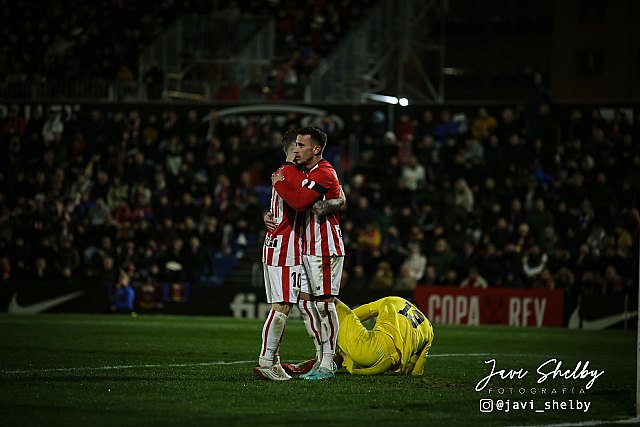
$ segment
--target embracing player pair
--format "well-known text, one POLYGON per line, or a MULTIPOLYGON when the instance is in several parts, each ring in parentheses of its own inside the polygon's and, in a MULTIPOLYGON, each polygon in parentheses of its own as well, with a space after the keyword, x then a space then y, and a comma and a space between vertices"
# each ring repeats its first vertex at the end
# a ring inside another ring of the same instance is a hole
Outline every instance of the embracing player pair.
POLYGON ((272 306, 263 327, 261 348, 258 366, 253 370, 259 377, 274 380, 287 380, 291 378, 281 367, 279 349, 286 326, 287 317, 294 304, 298 305, 308 333, 316 347, 316 364, 303 378, 314 380, 332 378, 336 372, 333 361, 339 330, 339 324, 334 297, 338 295, 341 281, 344 256, 344 246, 337 209, 346 202, 335 170, 322 156, 328 138, 321 129, 310 127, 295 131, 286 131, 282 143, 286 156, 286 161, 272 176, 272 193, 270 210, 265 217, 268 228, 264 243, 262 257, 267 301, 272 306))

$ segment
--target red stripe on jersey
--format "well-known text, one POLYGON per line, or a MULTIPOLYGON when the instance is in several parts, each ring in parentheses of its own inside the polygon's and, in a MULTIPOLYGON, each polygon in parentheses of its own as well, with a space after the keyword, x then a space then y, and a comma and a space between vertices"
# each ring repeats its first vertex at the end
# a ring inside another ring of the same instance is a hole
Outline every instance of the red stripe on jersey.
POLYGON ((281 237, 280 245, 280 249, 278 259, 278 265, 286 265, 287 258, 288 254, 288 247, 290 235, 288 234, 282 234, 281 237))
POLYGON ((273 319, 275 315, 275 311, 270 309, 269 316, 266 327, 264 328, 263 339, 263 347, 262 351, 261 356, 264 356, 266 353, 267 343, 267 339, 270 327, 273 319))
POLYGON ((283 301, 286 302, 291 302, 289 301, 290 293, 290 279, 291 281, 290 273, 290 269, 288 266, 284 266, 283 268, 282 266, 282 279, 283 301))
POLYGON ((323 295, 332 295, 331 284, 332 280, 331 267, 331 258, 322 256, 322 271, 323 291, 323 295))
POLYGON ((272 265, 273 259, 274 249, 272 248, 267 248, 266 251, 266 262, 268 265, 272 265))
POLYGON ((314 318, 308 306, 309 302, 310 301, 303 300, 303 308, 307 314, 310 323, 311 329, 314 334, 315 338, 317 344, 321 345, 321 340, 317 329, 314 323, 314 318))

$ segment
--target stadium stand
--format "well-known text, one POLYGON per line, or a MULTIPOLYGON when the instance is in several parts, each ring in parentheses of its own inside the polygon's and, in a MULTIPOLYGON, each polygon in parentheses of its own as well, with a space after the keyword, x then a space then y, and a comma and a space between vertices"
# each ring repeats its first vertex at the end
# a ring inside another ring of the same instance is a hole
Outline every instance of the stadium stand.
MULTIPOLYGON (((120 1, 101 1, 89 3, 73 0, 50 2, 35 9, 29 2, 21 0, 7 4, 2 13, 2 36, 7 41, 0 49, 0 81, 9 86, 7 93, 19 94, 24 83, 118 81, 124 83, 151 76, 163 70, 143 70, 144 76, 138 76, 138 60, 142 50, 163 32, 179 16, 191 14, 206 15, 232 21, 247 17, 271 16, 275 18, 275 63, 266 81, 256 83, 272 86, 271 99, 283 97, 287 85, 294 85, 304 80, 320 61, 374 2, 370 0, 351 0, 338 2, 312 1, 269 1, 233 0, 213 1, 197 0, 184 2, 168 1, 148 4, 120 1)), ((218 99, 233 99, 229 87, 223 87, 217 95, 218 99)))
MULTIPOLYGON (((509 107, 494 111, 478 107, 478 115, 449 124, 450 112, 416 107, 408 117, 399 116, 393 132, 385 132, 384 115, 379 112, 349 120, 341 130, 329 119, 308 122, 326 128, 342 175, 349 207, 341 213, 347 250, 343 287, 366 290, 377 285, 376 272, 384 264, 389 289, 410 290, 417 283, 460 285, 485 281, 491 287, 557 288, 573 294, 606 295, 630 290, 637 272, 640 182, 639 122, 630 123, 623 110, 615 110, 607 120, 597 108, 587 112, 576 108, 567 120, 545 104, 533 128, 525 129, 524 118, 509 107), (359 141, 357 153, 347 148, 352 140, 359 141), (420 255, 426 256, 428 269, 423 267, 420 255)), ((170 107, 147 112, 115 106, 64 111, 54 106, 26 117, 18 106, 12 107, 0 124, 0 248, 3 286, 16 281, 84 279, 110 284, 119 268, 128 272, 137 287, 152 280, 224 286, 235 265, 248 257, 254 262, 263 236, 262 214, 266 209, 270 173, 282 159, 279 141, 282 129, 301 126, 303 116, 244 115, 213 119, 209 111, 187 110, 183 115, 170 107)))

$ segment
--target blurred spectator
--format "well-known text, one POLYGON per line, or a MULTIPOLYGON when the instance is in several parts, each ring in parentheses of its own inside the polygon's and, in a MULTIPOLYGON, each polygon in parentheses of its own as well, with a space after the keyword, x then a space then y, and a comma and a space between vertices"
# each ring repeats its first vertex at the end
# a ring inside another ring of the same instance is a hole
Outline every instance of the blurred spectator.
POLYGON ((558 237, 552 225, 550 225, 545 227, 537 240, 541 251, 546 254, 549 255, 553 254, 559 242, 558 237))
POLYGON ((358 257, 362 260, 362 263, 366 265, 371 259, 379 257, 382 240, 381 232, 376 222, 367 222, 363 228, 359 228, 357 234, 355 244, 357 248, 358 257))
POLYGON ((545 270, 548 259, 547 254, 541 251, 538 245, 533 245, 524 253, 522 260, 522 270, 527 281, 528 287, 532 287, 534 282, 542 273, 545 270))
POLYGON ((497 126, 497 122, 495 118, 491 116, 485 107, 480 107, 471 123, 471 133, 474 138, 481 140, 488 138, 492 131, 497 126))
POLYGON ((454 198, 453 203, 456 210, 456 217, 463 219, 474 210, 474 194, 464 178, 458 178, 454 184, 454 198))
POLYGON ((385 259, 390 262, 390 263, 394 269, 394 271, 398 269, 403 261, 407 251, 403 245, 403 240, 400 236, 398 229, 395 225, 390 225, 386 230, 382 237, 381 248, 381 258, 385 259))
POLYGON ((188 283, 196 284, 200 282, 202 276, 205 272, 205 268, 207 264, 205 254, 201 246, 200 239, 196 236, 192 236, 189 240, 189 246, 187 249, 184 257, 185 263, 184 267, 186 271, 187 279, 188 283))
POLYGON ((474 138, 465 138, 464 143, 459 152, 459 156, 460 162, 467 170, 473 170, 483 164, 484 157, 484 149, 482 145, 478 139, 474 138))
POLYGON ((468 275, 464 278, 460 284, 460 287, 464 288, 468 287, 473 288, 488 288, 488 283, 484 277, 480 275, 479 271, 475 266, 469 269, 468 275))
POLYGON ((130 313, 134 312, 135 291, 132 286, 130 276, 125 272, 121 270, 117 281, 114 285, 114 289, 112 295, 112 302, 111 311, 117 313, 130 313))
POLYGON ((433 113, 431 110, 425 110, 422 114, 419 121, 417 123, 415 129, 415 136, 414 140, 420 142, 418 141, 422 141, 427 137, 433 137, 434 133, 435 125, 435 121, 433 113))
POLYGON ((556 288, 556 284, 555 280, 556 280, 554 276, 548 268, 544 268, 541 273, 537 276, 533 278, 531 288, 539 288, 552 290, 556 288))
POLYGON ((427 253, 428 264, 434 267, 437 279, 441 281, 444 280, 447 273, 451 268, 455 259, 456 255, 450 248, 447 240, 443 238, 439 238, 436 242, 432 253, 427 253))
POLYGON ((377 291, 382 290, 388 290, 392 289, 394 282, 394 277, 395 275, 392 269, 390 264, 386 261, 380 261, 375 270, 372 277, 369 285, 369 289, 377 291))
POLYGON ((72 237, 65 236, 60 239, 60 244, 55 256, 54 266, 59 276, 66 279, 73 277, 80 266, 81 258, 78 250, 72 245, 73 241, 72 237))
POLYGON ((454 260, 453 267, 456 271, 459 277, 466 277, 468 274, 470 269, 477 266, 479 261, 475 246, 472 240, 466 239, 462 244, 459 250, 456 250, 456 257, 454 260))
POLYGON ((602 285, 602 294, 612 294, 621 293, 626 290, 626 286, 624 281, 618 273, 615 267, 611 265, 606 267, 602 285))
POLYGON ((425 186, 426 180, 426 174, 424 166, 420 164, 415 156, 410 156, 406 164, 401 167, 401 175, 399 183, 401 189, 404 189, 411 193, 421 190, 425 186))
POLYGON ((450 111, 445 109, 441 112, 440 119, 434 126, 433 135, 436 140, 441 143, 450 138, 453 137, 455 138, 458 134, 458 125, 454 121, 450 111))
POLYGON ((369 285, 369 279, 363 266, 359 265, 355 265, 353 269, 353 273, 349 274, 347 270, 347 275, 348 279, 346 285, 347 289, 351 290, 360 291, 364 291, 368 289, 369 285))
POLYGON ((401 269, 405 269, 410 277, 417 282, 421 280, 425 272, 426 267, 427 263, 427 258, 421 251, 420 245, 416 243, 412 243, 408 245, 409 249, 409 253, 402 264, 401 269))
POLYGON ((54 276, 54 275, 47 261, 44 257, 38 257, 35 261, 35 267, 33 271, 33 279, 34 279, 44 284, 49 280, 51 280, 54 276))
MULTIPOLYGON (((416 125, 409 115, 410 114, 401 114, 399 117, 398 122, 395 124, 394 131, 396 139, 399 143, 408 142, 412 142, 414 134, 416 130, 416 125)), ((401 162, 405 159, 412 154, 411 145, 410 143, 406 145, 408 147, 405 153, 398 152, 401 162)))
POLYGON ((539 198, 534 201, 533 207, 525 216, 524 221, 530 226, 531 232, 534 236, 540 236, 545 228, 554 225, 554 218, 552 213, 545 208, 545 201, 541 198, 539 198))
POLYGON ((11 279, 11 264, 9 258, 6 256, 4 256, 0 258, 0 269, 1 277, 0 275, 1 282, 3 285, 7 285, 11 279))
MULTIPOLYGON (((409 292, 414 291, 416 287, 418 282, 411 274, 410 269, 408 265, 403 263, 400 268, 396 276, 393 287, 394 291, 403 292, 409 292)), ((419 283, 423 283, 422 281, 419 283)))

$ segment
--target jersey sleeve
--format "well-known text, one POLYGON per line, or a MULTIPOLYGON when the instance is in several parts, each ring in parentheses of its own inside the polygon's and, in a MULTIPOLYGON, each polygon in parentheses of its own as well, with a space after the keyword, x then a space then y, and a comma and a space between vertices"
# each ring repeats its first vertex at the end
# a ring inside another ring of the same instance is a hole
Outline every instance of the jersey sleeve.
POLYGON ((300 171, 292 164, 285 164, 282 169, 284 180, 279 181, 274 184, 274 188, 287 204, 299 212, 305 211, 309 208, 317 201, 323 198, 326 193, 326 189, 314 181, 309 180, 304 173, 300 171))
POLYGON ((365 321, 377 316, 381 306, 384 300, 382 299, 376 301, 359 306, 352 310, 353 312, 358 318, 361 322, 365 321))
POLYGON ((311 170, 308 177, 309 180, 314 182, 324 188, 326 193, 326 199, 336 199, 340 197, 341 191, 340 183, 334 168, 325 160, 321 163, 321 167, 316 168, 311 170))

